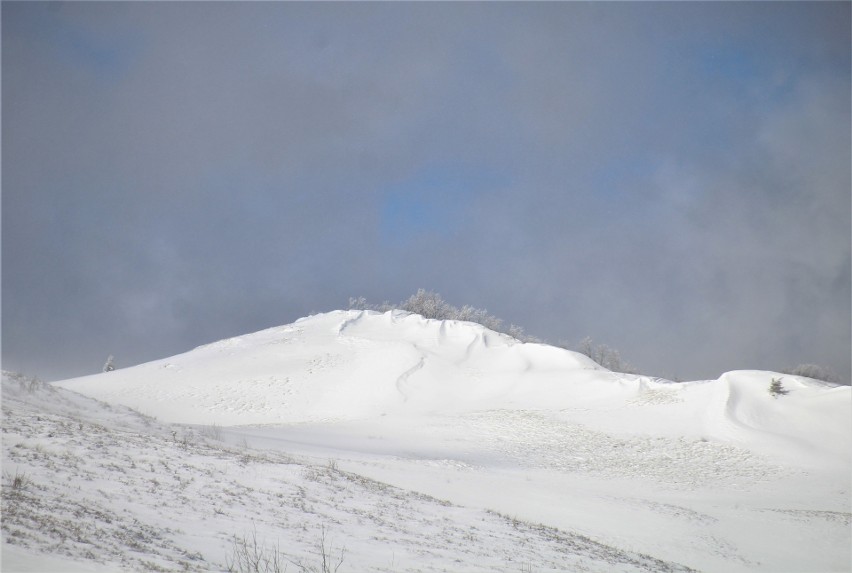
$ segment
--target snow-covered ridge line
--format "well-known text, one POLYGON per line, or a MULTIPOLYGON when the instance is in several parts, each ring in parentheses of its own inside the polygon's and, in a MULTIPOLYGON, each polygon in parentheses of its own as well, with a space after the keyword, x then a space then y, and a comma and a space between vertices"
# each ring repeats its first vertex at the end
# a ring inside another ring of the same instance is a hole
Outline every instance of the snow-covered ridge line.
MULTIPOLYGON (((162 420, 185 423, 230 425, 289 423, 331 419, 365 419, 401 412, 445 412, 508 408, 560 410, 579 407, 611 409, 615 406, 662 405, 665 398, 693 404, 697 416, 669 418, 673 432, 730 439, 738 432, 760 431, 764 421, 745 422, 753 409, 774 410, 788 406, 830 408, 829 402, 844 403, 851 390, 793 376, 748 371, 725 373, 719 380, 674 384, 667 381, 606 371, 582 354, 542 344, 522 343, 475 323, 426 319, 403 311, 336 311, 299 319, 294 323, 205 345, 184 354, 130 368, 56 383, 93 397, 130 406, 144 412, 157 411, 162 420), (795 393, 776 400, 767 390, 772 380, 778 378, 795 393)), ((631 408, 628 415, 644 427, 659 426, 659 412, 631 408)), ((774 425, 773 416, 762 417, 774 425)), ((771 432, 784 430, 773 425, 771 432)))

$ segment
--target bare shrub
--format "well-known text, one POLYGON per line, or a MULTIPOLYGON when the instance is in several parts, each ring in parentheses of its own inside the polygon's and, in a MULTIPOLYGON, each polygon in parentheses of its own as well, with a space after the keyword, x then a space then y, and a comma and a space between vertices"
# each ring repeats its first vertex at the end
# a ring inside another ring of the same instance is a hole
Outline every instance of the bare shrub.
POLYGON ((4 471, 4 475, 9 487, 14 491, 24 490, 31 482, 30 478, 24 473, 20 473, 18 469, 16 469, 14 475, 4 471))
POLYGON ((309 565, 302 562, 295 563, 299 568, 301 573, 337 573, 343 563, 346 551, 344 546, 337 550, 327 538, 325 527, 323 526, 321 530, 321 536, 317 546, 319 563, 316 565, 309 565))
POLYGON ((821 365, 811 364, 801 364, 796 367, 784 370, 784 373, 792 375, 805 377, 836 384, 840 383, 840 377, 830 369, 821 365))
POLYGON ((214 423, 210 425, 202 427, 201 432, 202 436, 206 438, 218 441, 222 441, 222 427, 214 423))
POLYGON ((49 384, 41 380, 37 377, 31 377, 20 373, 3 371, 3 375, 10 380, 17 382, 20 388, 28 393, 33 394, 39 391, 54 391, 54 388, 49 384))
POLYGON ((249 536, 233 537, 231 555, 226 558, 226 568, 229 573, 281 573, 287 570, 284 554, 280 550, 278 544, 271 548, 258 543, 256 528, 249 536))
POLYGON ((419 289, 415 294, 410 297, 400 305, 400 309, 410 312, 414 314, 418 314, 428 319, 449 320, 458 315, 458 309, 450 305, 436 292, 419 289))
POLYGON ((380 305, 370 305, 364 297, 350 297, 348 307, 352 310, 371 310, 385 312, 392 310, 401 310, 414 314, 420 315, 427 319, 446 320, 457 320, 477 323, 491 330, 508 335, 522 342, 542 342, 539 338, 526 334, 523 328, 515 325, 504 327, 503 320, 490 314, 484 309, 479 309, 468 305, 458 308, 444 301, 440 294, 423 289, 419 289, 416 293, 404 301, 396 305, 385 302, 380 305))
POLYGON ((280 549, 279 543, 269 547, 258 542, 256 529, 249 535, 239 537, 235 535, 232 541, 232 547, 230 556, 226 557, 226 568, 229 573, 281 573, 287 571, 287 562, 297 567, 300 573, 337 573, 342 565, 345 557, 345 547, 338 549, 328 540, 324 525, 321 530, 321 535, 316 547, 318 563, 314 564, 290 560, 280 549))
POLYGON ((602 344, 595 345, 590 337, 586 337, 581 341, 577 350, 578 352, 587 356, 601 366, 611 371, 632 374, 638 373, 632 366, 622 360, 618 351, 606 345, 602 344))
POLYGON ((369 310, 381 312, 386 312, 390 310, 394 310, 399 308, 398 305, 394 305, 386 301, 377 305, 371 304, 363 297, 350 297, 349 302, 349 310, 369 310))

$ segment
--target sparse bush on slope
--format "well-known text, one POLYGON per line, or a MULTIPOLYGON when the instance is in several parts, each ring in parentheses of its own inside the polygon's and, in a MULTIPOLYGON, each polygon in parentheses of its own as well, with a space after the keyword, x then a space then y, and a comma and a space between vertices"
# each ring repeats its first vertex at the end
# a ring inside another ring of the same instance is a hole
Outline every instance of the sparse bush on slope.
POLYGON ((43 390, 52 391, 53 389, 50 385, 42 381, 37 377, 32 377, 19 373, 6 371, 2 371, 2 375, 12 381, 16 381, 20 388, 30 394, 32 394, 43 390))
POLYGON ((458 309, 449 304, 442 299, 441 295, 435 292, 423 289, 419 289, 415 294, 411 296, 405 301, 401 303, 400 308, 409 312, 423 316, 424 318, 442 320, 453 320, 458 314, 458 309))
POLYGON ((801 364, 795 367, 787 369, 783 371, 786 374, 800 376, 837 384, 841 381, 839 376, 827 367, 814 364, 801 364))
POLYGON ((769 392, 773 397, 777 398, 778 396, 785 395, 790 392, 783 387, 781 379, 777 379, 773 378, 769 388, 769 392))
POLYGON ((16 468, 14 475, 4 470, 3 475, 6 482, 3 487, 9 487, 14 491, 25 489, 32 482, 26 473, 20 473, 16 468))
POLYGON ((395 305, 387 302, 377 305, 369 304, 364 297, 353 297, 349 299, 349 308, 355 310, 372 310, 382 312, 386 312, 390 310, 401 310, 422 316, 427 319, 468 321, 480 324, 490 329, 510 336, 523 342, 542 342, 539 338, 527 335, 522 327, 513 324, 505 328, 502 320, 490 314, 484 309, 478 309, 469 305, 459 308, 449 304, 436 292, 419 289, 416 293, 403 302, 395 305))
POLYGON ((317 555, 318 563, 314 565, 302 563, 302 561, 294 562, 299 568, 301 573, 337 573, 344 562, 346 551, 345 547, 336 549, 327 538, 325 527, 322 527, 320 539, 317 544, 317 555))
POLYGON ((281 573, 287 570, 285 558, 278 545, 270 547, 258 543, 256 529, 250 536, 234 537, 231 556, 226 558, 226 565, 228 573, 281 573))
POLYGON ((639 373, 631 366, 622 360, 618 351, 606 345, 602 344, 595 345, 590 337, 586 337, 581 341, 577 351, 587 356, 606 369, 616 372, 634 374, 639 373))

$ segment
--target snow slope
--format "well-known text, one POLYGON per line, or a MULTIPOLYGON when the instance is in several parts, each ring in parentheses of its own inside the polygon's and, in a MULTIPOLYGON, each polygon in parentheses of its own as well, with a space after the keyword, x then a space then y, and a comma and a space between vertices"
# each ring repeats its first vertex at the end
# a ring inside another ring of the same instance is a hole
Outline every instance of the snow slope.
POLYGON ((10 479, 3 486, 2 571, 225 571, 234 559, 234 539, 258 543, 262 551, 280 550, 283 570, 320 571, 323 554, 334 567, 342 558, 341 571, 489 571, 526 569, 601 571, 689 571, 683 566, 607 546, 577 534, 523 522, 492 512, 462 507, 343 471, 332 464, 319 464, 278 453, 224 445, 209 433, 166 426, 126 408, 113 407, 66 391, 3 375, 3 462, 10 479))
MULTIPOLYGON (((605 371, 582 355, 541 344, 525 344, 472 323, 427 320, 400 312, 340 311, 304 318, 293 324, 214 343, 165 360, 54 384, 111 404, 128 406, 167 423, 222 426, 225 441, 325 462, 329 458, 346 471, 479 511, 490 510, 593 539, 601 544, 708 571, 850 571, 850 478, 852 470, 852 398, 849 387, 836 387, 797 377, 758 371, 730 372, 716 380, 681 383, 605 371), (773 378, 781 378, 788 395, 774 397, 767 391, 773 378)), ((462 559, 452 570, 472 570, 477 566, 462 559)), ((416 559, 402 567, 424 568, 416 559)), ((518 570, 508 563, 492 570, 518 570)))

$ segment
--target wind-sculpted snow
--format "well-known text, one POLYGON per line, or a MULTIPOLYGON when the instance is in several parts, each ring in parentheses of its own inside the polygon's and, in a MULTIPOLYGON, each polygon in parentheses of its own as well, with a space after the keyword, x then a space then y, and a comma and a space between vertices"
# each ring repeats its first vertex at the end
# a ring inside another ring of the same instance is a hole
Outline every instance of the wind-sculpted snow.
POLYGON ((713 571, 847 571, 850 561, 850 480, 852 476, 852 389, 773 372, 735 371, 712 380, 677 383, 652 377, 609 372, 582 355, 542 344, 523 343, 474 323, 431 320, 402 312, 340 311, 303 318, 293 324, 220 341, 168 359, 56 384, 114 405, 125 405, 173 424, 219 425, 234 442, 317 458, 332 458, 377 480, 451 501, 463 507, 485 509, 585 535, 611 547, 630 547, 665 561, 713 571), (782 385, 787 394, 770 393, 773 380, 782 385))
POLYGON ((615 436, 541 412, 511 411, 476 412, 464 418, 459 431, 470 434, 492 452, 505 455, 526 465, 575 473, 587 473, 602 477, 614 476, 649 479, 659 484, 688 489, 707 485, 722 486, 751 485, 780 477, 789 471, 741 448, 731 445, 681 437, 615 436))
POLYGON ((220 341, 171 358, 113 372, 109 378, 99 375, 59 383, 78 392, 145 411, 156 410, 161 419, 183 423, 256 424, 303 422, 334 419, 353 419, 376 416, 398 408, 402 404, 414 409, 442 409, 452 403, 457 408, 481 405, 482 401, 509 399, 518 386, 546 374, 549 378, 584 369, 594 373, 598 368, 590 359, 569 351, 538 344, 523 344, 473 323, 434 321, 396 311, 380 314, 369 311, 333 312, 304 319, 292 325, 220 341))

